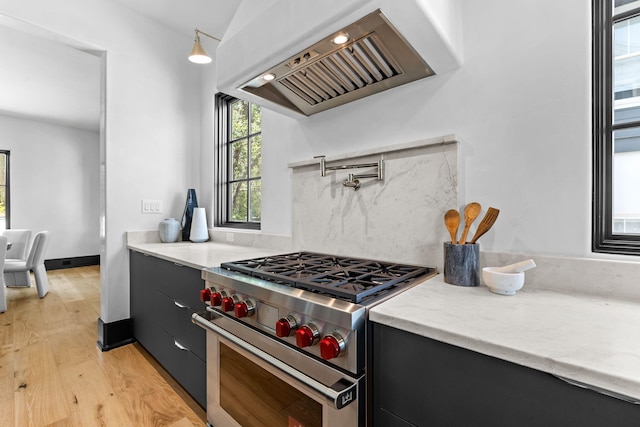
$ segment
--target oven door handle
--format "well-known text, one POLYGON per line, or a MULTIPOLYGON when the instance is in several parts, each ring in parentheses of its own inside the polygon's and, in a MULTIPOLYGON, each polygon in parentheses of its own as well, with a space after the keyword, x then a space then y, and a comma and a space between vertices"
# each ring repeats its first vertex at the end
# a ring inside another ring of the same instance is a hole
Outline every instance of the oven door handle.
POLYGON ((357 399, 357 383, 344 377, 333 385, 329 387, 297 370, 292 368, 285 363, 239 338, 202 316, 202 314, 212 317, 223 317, 213 312, 205 312, 207 313, 194 313, 192 316, 192 322, 206 330, 210 330, 245 350, 283 372, 294 378, 313 389, 322 395, 337 409, 341 409, 357 399))

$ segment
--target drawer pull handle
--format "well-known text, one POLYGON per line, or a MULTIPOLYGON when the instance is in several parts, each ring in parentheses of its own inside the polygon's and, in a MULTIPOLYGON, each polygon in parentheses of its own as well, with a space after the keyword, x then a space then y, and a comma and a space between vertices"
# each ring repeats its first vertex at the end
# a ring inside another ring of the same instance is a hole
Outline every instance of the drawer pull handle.
POLYGON ((180 308, 183 309, 189 308, 188 307, 188 306, 183 304, 176 300, 174 300, 174 305, 175 305, 180 308))
POLYGON ((174 345, 179 349, 184 351, 188 351, 190 350, 186 347, 182 345, 176 340, 174 340, 174 345))

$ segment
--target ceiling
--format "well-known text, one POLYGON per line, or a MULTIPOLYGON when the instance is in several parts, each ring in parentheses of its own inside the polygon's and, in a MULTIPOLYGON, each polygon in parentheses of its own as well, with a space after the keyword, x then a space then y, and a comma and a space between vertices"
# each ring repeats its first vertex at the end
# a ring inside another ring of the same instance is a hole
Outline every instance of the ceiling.
MULTIPOLYGON (((98 57, 78 50, 56 41, 44 38, 35 31, 31 34, 8 24, 6 19, 0 21, 0 56, 4 60, 0 71, 0 114, 58 124, 95 131, 99 131, 100 107, 100 61, 98 57)), ((221 39, 242 0, 138 0, 110 0, 135 11, 184 36, 192 37, 196 28, 221 39)))
POLYGON ((154 20, 159 23, 176 31, 183 35, 193 36, 195 27, 221 40, 242 0, 116 0, 112 0, 154 20))

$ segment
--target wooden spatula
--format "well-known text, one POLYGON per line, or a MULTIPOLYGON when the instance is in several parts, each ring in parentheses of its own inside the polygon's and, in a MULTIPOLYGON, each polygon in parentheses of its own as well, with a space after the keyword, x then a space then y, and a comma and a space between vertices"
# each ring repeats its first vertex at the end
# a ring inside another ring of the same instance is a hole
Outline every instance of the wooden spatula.
POLYGON ((500 211, 490 206, 482 220, 479 224, 475 233, 470 243, 473 244, 492 227, 496 220, 500 211))

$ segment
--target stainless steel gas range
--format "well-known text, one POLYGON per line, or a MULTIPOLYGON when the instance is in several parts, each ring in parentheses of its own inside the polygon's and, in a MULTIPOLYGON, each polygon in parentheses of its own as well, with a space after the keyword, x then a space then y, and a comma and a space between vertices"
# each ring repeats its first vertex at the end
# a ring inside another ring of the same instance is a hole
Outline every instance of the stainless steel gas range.
POLYGON ((207 330, 207 416, 209 424, 216 427, 309 427, 332 426, 359 427, 367 425, 369 346, 368 309, 437 274, 434 268, 304 252, 286 254, 226 263, 216 268, 202 270, 207 288, 201 290, 201 299, 206 305, 206 310, 193 315, 193 322, 207 330))

